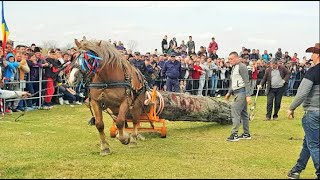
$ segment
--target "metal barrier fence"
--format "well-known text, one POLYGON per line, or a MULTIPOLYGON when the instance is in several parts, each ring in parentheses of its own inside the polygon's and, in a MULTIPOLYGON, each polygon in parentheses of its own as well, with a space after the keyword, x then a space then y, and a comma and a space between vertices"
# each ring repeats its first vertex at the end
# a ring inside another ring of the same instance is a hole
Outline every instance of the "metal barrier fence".
MULTIPOLYGON (((30 73, 31 72, 27 73, 29 78, 25 80, 13 82, 5 82, 4 87, 16 84, 15 88, 10 90, 26 90, 26 85, 29 83, 38 83, 39 88, 38 92, 34 92, 33 95, 37 94, 37 96, 33 96, 25 99, 26 100, 30 100, 37 99, 39 104, 39 108, 41 108, 43 99, 46 97, 62 96, 63 94, 59 92, 59 87, 57 89, 58 91, 51 95, 45 95, 47 89, 45 85, 49 81, 44 79, 43 78, 43 68, 39 68, 39 81, 30 81, 30 73)), ((185 79, 179 79, 179 82, 183 81, 184 83, 185 89, 179 92, 184 92, 189 93, 194 95, 198 95, 200 91, 200 93, 205 96, 212 95, 212 79, 207 77, 201 81, 204 82, 203 89, 199 91, 199 85, 201 80, 185 79)), ((230 79, 223 79, 225 80, 217 79, 217 86, 215 94, 225 95, 229 88, 230 79)), ((158 86, 159 89, 163 89, 163 88, 166 83, 166 79, 163 78, 161 79, 154 80, 154 85, 158 86)), ((292 95, 295 93, 301 80, 301 78, 295 79, 294 88, 290 89, 292 95)), ((14 102, 21 101, 21 99, 5 99, 3 104, 5 110, 6 102, 14 102)), ((257 79, 257 81, 252 89, 252 93, 257 90, 257 86, 261 81, 261 79, 257 79)), ((263 91, 258 94, 260 95, 264 95, 263 91)), ((19 77, 19 70, 16 75, 19 77)), ((54 86, 55 89, 58 86, 54 86)))
MULTIPOLYGON (((61 89, 57 88, 57 92, 55 91, 56 92, 52 95, 45 95, 48 88, 46 88, 46 83, 47 85, 48 80, 43 79, 43 75, 44 69, 40 67, 38 67, 38 69, 39 75, 38 73, 39 80, 37 81, 31 81, 30 78, 30 72, 25 74, 29 78, 26 80, 14 80, 14 82, 5 82, 3 88, 8 90, 12 90, 21 91, 27 90, 27 84, 39 83, 37 84, 39 88, 39 90, 38 91, 33 93, 31 97, 25 98, 23 103, 27 102, 26 101, 26 100, 30 100, 37 99, 38 101, 39 106, 37 107, 41 108, 43 104, 42 105, 43 100, 45 97, 49 97, 62 96, 63 94, 59 92, 60 90, 61 89)), ((7 102, 11 102, 18 103, 23 100, 17 98, 15 99, 3 99, 3 108, 5 111, 7 102)), ((14 75, 17 77, 19 77, 19 71, 16 71, 18 72, 14 75)), ((55 90, 57 86, 54 85, 53 87, 55 90)), ((25 106, 27 106, 26 103, 25 106)), ((66 79, 61 79, 64 80, 66 79)))
MULTIPOLYGON (((180 85, 182 80, 186 82, 184 86, 182 86, 186 88, 182 91, 180 87, 180 92, 184 92, 189 93, 195 95, 197 95, 199 91, 199 85, 201 80, 200 79, 196 80, 192 79, 179 79, 179 81, 180 85)), ((229 88, 230 79, 227 78, 223 80, 219 79, 217 81, 217 85, 215 89, 215 94, 225 95, 228 92, 229 88)), ((212 89, 213 91, 212 84, 212 78, 206 78, 201 81, 204 81, 204 85, 202 89, 202 95, 204 96, 208 96, 212 94, 212 89)), ((300 77, 299 79, 295 79, 294 82, 293 88, 289 88, 289 94, 293 96, 296 92, 299 86, 302 79, 300 77)), ((154 80, 154 84, 158 87, 163 90, 164 89, 164 85, 166 85, 166 79, 157 79, 159 80, 154 80)), ((257 85, 259 85, 262 79, 257 79, 256 82, 250 80, 250 84, 252 91, 252 95, 257 89, 257 85)), ((264 86, 259 94, 260 95, 264 95, 265 88, 264 86)), ((288 84, 287 84, 285 88, 286 88, 285 93, 287 92, 288 84)))

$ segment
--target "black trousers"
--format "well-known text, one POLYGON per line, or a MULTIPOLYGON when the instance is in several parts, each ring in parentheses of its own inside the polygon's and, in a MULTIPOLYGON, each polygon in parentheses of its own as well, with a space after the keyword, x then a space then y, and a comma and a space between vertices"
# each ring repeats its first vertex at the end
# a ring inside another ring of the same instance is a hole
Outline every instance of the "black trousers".
POLYGON ((282 98, 285 90, 285 86, 284 86, 280 88, 270 88, 270 90, 267 96, 267 112, 266 116, 267 118, 271 118, 271 117, 273 106, 274 103, 274 111, 273 118, 278 117, 278 113, 280 109, 281 103, 282 98))

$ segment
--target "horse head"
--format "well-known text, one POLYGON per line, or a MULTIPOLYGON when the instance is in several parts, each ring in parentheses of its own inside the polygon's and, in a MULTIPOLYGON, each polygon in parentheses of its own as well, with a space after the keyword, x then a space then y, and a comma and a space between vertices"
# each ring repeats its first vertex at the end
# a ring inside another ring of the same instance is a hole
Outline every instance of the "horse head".
POLYGON ((70 84, 74 84, 76 81, 76 79, 80 79, 80 75, 81 76, 83 77, 85 81, 90 80, 97 71, 99 67, 100 63, 101 59, 102 60, 95 51, 99 51, 99 48, 101 44, 101 41, 95 44, 96 47, 89 46, 93 48, 88 49, 86 45, 87 45, 88 42, 85 37, 80 42, 76 39, 75 38, 75 43, 77 47, 78 51, 77 51, 72 55, 71 62, 72 60, 71 66, 70 64, 72 70, 71 71, 68 80, 70 84))

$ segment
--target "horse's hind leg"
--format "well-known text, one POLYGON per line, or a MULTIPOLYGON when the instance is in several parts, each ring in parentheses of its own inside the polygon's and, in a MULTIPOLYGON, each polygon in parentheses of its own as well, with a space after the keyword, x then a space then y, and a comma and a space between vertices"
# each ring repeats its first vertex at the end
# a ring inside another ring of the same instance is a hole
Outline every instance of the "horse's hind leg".
POLYGON ((135 102, 135 106, 136 108, 133 108, 131 111, 133 126, 133 133, 131 135, 130 140, 130 144, 131 146, 135 146, 137 145, 138 133, 138 128, 141 114, 142 110, 140 107, 138 107, 136 106, 141 106, 139 105, 138 100, 135 102))
POLYGON ((126 145, 129 144, 130 140, 130 136, 129 138, 125 133, 124 129, 126 114, 128 111, 128 105, 127 101, 124 101, 120 106, 118 115, 116 120, 116 124, 119 134, 119 140, 122 144, 126 145))
POLYGON ((92 106, 95 116, 95 123, 96 127, 98 130, 100 135, 101 143, 101 148, 100 155, 104 156, 110 153, 109 145, 107 141, 106 142, 106 137, 104 131, 104 123, 102 117, 102 110, 100 106, 96 101, 92 100, 91 101, 92 106))
POLYGON ((138 129, 138 125, 140 116, 140 113, 137 117, 136 113, 137 114, 136 112, 132 114, 133 118, 132 117, 133 127, 133 132, 130 137, 130 146, 136 146, 137 144, 138 129))

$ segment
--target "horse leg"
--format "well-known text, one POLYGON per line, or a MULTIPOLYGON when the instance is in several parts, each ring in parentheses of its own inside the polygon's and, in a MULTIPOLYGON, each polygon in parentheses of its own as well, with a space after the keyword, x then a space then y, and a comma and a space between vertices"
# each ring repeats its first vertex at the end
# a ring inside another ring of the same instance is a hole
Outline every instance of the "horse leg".
POLYGON ((133 127, 133 132, 130 136, 130 145, 131 147, 135 147, 137 144, 138 130, 138 126, 140 115, 139 113, 137 117, 136 113, 137 114, 136 112, 132 114, 133 118, 132 117, 133 127))
POLYGON ((99 132, 101 141, 101 148, 100 155, 102 156, 106 156, 104 155, 110 154, 110 150, 109 148, 110 146, 106 140, 106 137, 104 131, 104 123, 102 117, 102 110, 100 106, 100 104, 93 100, 91 100, 91 104, 95 115, 95 123, 96 127, 99 132))
POLYGON ((124 101, 120 106, 118 115, 116 120, 116 124, 119 134, 119 140, 122 144, 127 145, 128 145, 130 141, 130 137, 126 135, 125 134, 124 128, 125 122, 126 114, 128 111, 128 105, 127 101, 124 101))
POLYGON ((142 105, 140 103, 139 105, 138 99, 135 103, 135 107, 137 107, 131 110, 131 111, 133 126, 133 133, 131 135, 130 140, 130 144, 131 146, 135 146, 137 145, 138 133, 138 127, 139 123, 142 110, 140 106, 142 105))

